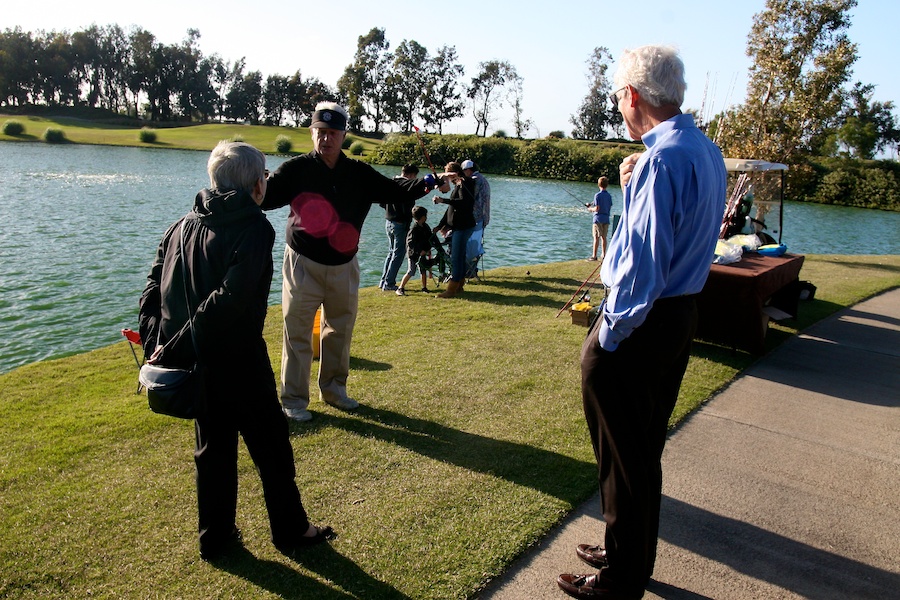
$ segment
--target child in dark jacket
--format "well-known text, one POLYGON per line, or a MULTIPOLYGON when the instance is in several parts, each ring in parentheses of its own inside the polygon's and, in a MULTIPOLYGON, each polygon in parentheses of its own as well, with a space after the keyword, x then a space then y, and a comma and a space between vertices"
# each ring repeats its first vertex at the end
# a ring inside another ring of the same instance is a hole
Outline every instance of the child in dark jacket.
POLYGON ((420 206, 416 206, 411 210, 414 222, 406 237, 408 264, 408 269, 395 293, 400 296, 405 296, 405 286, 417 270, 421 271, 422 283, 422 292, 430 292, 427 288, 427 272, 431 246, 431 228, 426 224, 427 208, 420 206))

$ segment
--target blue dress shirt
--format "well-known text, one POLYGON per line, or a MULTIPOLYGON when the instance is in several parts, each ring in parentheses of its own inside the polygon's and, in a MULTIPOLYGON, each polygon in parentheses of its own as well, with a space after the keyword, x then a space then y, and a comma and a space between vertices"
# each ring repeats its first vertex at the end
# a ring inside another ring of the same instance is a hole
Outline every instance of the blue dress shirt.
POLYGON ((602 282, 610 288, 601 315, 603 320, 599 329, 599 343, 605 350, 612 351, 641 324, 657 299, 693 294, 701 291, 709 273, 726 201, 726 173, 721 152, 695 125, 691 114, 680 114, 656 126, 641 138, 647 149, 636 164, 630 180, 623 190, 624 202, 623 214, 611 240, 601 271, 602 282))

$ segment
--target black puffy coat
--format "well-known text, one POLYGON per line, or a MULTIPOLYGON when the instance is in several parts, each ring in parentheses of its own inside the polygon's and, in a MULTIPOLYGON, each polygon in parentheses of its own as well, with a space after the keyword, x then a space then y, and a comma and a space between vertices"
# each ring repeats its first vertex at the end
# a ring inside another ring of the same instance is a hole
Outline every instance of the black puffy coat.
POLYGON ((167 366, 191 367, 197 359, 187 322, 189 315, 184 292, 182 265, 187 265, 188 295, 194 314, 194 328, 201 362, 208 375, 208 381, 219 389, 238 384, 239 389, 252 384, 274 387, 274 377, 262 333, 273 272, 272 250, 276 233, 259 207, 247 193, 202 190, 196 197, 192 211, 167 229, 159 246, 140 301, 140 332, 146 355, 151 356, 157 344, 157 334, 164 349, 158 362, 167 366), (183 221, 186 261, 181 260, 180 238, 183 221))

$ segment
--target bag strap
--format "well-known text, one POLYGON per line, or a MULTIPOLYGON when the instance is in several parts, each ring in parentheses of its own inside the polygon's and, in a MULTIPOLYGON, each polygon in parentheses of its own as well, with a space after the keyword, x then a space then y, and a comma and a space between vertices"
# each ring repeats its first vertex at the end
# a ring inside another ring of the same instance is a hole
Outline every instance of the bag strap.
POLYGON ((200 364, 200 355, 193 324, 194 312, 191 306, 188 287, 187 268, 184 240, 185 224, 188 216, 185 216, 182 221, 180 231, 180 245, 182 265, 182 274, 184 291, 186 304, 189 314, 188 321, 192 342, 195 350, 196 364, 200 364))
MULTIPOLYGON (((192 343, 194 347, 196 360, 195 367, 200 363, 200 355, 193 323, 194 312, 191 306, 188 289, 187 268, 187 263, 185 257, 184 235, 185 223, 188 217, 186 214, 181 223, 180 232, 180 247, 182 266, 182 276, 186 305, 189 313, 188 322, 191 335, 192 343)), ((157 345, 159 347, 162 333, 160 326, 157 336, 157 345)))

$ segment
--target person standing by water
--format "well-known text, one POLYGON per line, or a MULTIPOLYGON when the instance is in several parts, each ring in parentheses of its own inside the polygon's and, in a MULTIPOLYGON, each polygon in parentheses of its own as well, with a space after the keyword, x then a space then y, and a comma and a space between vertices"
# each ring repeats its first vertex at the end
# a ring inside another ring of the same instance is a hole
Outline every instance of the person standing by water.
POLYGON ((490 222, 491 196, 491 190, 489 182, 479 170, 477 165, 471 160, 464 160, 461 165, 465 175, 475 180, 475 201, 473 207, 473 216, 475 220, 475 227, 466 246, 466 266, 468 271, 474 270, 474 273, 466 273, 470 276, 477 276, 477 259, 485 253, 483 244, 485 229, 490 222))
POLYGON ((270 177, 262 208, 267 211, 290 205, 283 267, 282 310, 284 319, 281 373, 281 399, 286 416, 297 421, 308 421, 313 417, 309 411, 313 324, 317 310, 322 306, 318 384, 321 400, 340 410, 355 410, 359 404, 347 394, 351 340, 358 309, 360 270, 357 256, 362 225, 373 203, 413 203, 435 186, 420 179, 393 180, 380 174, 368 164, 345 156, 342 149, 349 117, 346 109, 330 101, 316 106, 310 127, 314 151, 285 161, 270 177))
POLYGON ((446 290, 438 295, 439 298, 450 298, 462 293, 466 274, 466 245, 475 227, 473 210, 475 199, 475 181, 465 175, 459 162, 449 162, 445 168, 445 173, 441 176, 453 181, 455 186, 449 199, 434 195, 433 200, 435 204, 443 203, 449 205, 445 214, 446 226, 452 230, 450 248, 451 275, 446 290))
POLYGON ((642 140, 647 149, 634 165, 630 180, 624 186, 624 210, 601 270, 601 280, 610 290, 581 350, 583 408, 598 466, 602 506, 606 526, 603 544, 579 544, 576 555, 599 571, 589 575, 563 574, 557 577, 558 586, 574 598, 617 599, 641 598, 652 574, 656 556, 662 484, 661 460, 668 424, 687 365, 697 321, 696 295, 701 291, 709 272, 724 207, 726 175, 721 151, 696 127, 692 115, 680 111, 685 89, 684 66, 674 49, 663 46, 645 46, 623 53, 614 80, 615 90, 609 99, 622 114, 630 137, 642 140))
POLYGON ((602 175, 598 180, 598 186, 600 191, 596 193, 592 202, 588 207, 589 211, 593 214, 592 223, 592 256, 587 260, 594 261, 598 260, 598 249, 601 250, 600 259, 606 257, 607 247, 607 237, 610 220, 610 215, 612 208, 612 198, 610 194, 607 190, 608 184, 608 178, 602 175))
POLYGON ((242 437, 261 478, 273 543, 286 554, 333 537, 333 529, 310 524, 295 481, 296 471, 287 421, 280 408, 275 381, 265 341, 262 334, 273 270, 272 254, 275 232, 259 207, 266 192, 265 155, 246 143, 220 142, 207 160, 210 187, 197 193, 191 213, 165 231, 140 300, 140 332, 148 362, 175 367, 189 367, 199 360, 207 392, 206 412, 195 420, 195 456, 200 557, 211 561, 240 546, 241 535, 236 525, 238 482, 238 435, 242 437), (184 289, 183 269, 187 269, 188 290, 184 289), (185 297, 196 310, 191 316, 185 297))
MULTIPOLYGON (((388 253, 385 260, 381 279, 379 283, 379 288, 385 291, 397 291, 396 279, 406 254, 406 237, 412 222, 412 210, 415 205, 415 201, 405 201, 400 203, 380 204, 385 210, 385 227, 389 245, 388 253)), ((393 179, 397 180, 415 180, 420 169, 415 165, 410 163, 403 166, 400 175, 393 179)))

